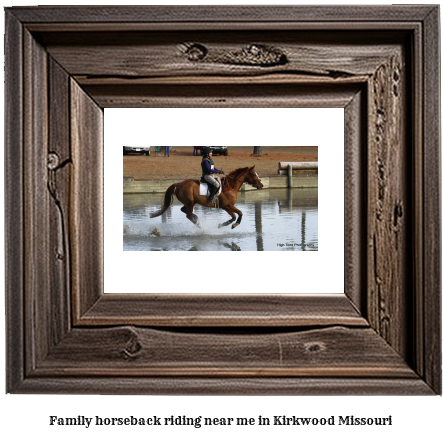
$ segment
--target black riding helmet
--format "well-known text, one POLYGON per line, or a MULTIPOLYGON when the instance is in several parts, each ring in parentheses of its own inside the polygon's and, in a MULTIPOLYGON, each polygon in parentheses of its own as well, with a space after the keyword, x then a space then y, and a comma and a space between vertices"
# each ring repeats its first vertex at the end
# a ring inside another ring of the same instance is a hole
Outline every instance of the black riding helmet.
POLYGON ((204 147, 202 151, 204 155, 207 155, 212 152, 212 149, 209 147, 204 147))

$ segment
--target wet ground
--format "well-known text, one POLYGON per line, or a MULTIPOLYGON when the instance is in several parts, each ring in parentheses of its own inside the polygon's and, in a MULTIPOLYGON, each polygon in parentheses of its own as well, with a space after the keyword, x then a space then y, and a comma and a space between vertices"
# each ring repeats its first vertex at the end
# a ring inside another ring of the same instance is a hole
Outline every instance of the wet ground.
POLYGON ((194 226, 180 210, 182 204, 175 200, 173 205, 163 216, 150 219, 149 214, 160 209, 163 199, 163 194, 124 195, 123 222, 123 243, 125 251, 318 251, 318 189, 269 189, 268 190, 240 192, 235 206, 243 212, 242 223, 235 229, 229 227, 217 228, 219 224, 231 218, 225 211, 196 206, 194 212, 199 218, 199 226, 194 226))

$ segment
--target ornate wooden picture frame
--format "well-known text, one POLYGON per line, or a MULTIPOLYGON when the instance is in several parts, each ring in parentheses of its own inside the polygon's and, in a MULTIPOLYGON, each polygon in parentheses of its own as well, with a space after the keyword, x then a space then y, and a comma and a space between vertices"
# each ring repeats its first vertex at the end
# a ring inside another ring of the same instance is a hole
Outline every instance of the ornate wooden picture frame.
POLYGON ((439 6, 309 7, 173 7, 44 7, 6 8, 6 135, 5 139, 7 352, 7 391, 14 393, 277 394, 441 394, 440 211, 440 135, 439 6), (343 107, 345 116, 345 293, 318 296, 289 294, 252 295, 103 294, 103 107, 251 107, 343 107))

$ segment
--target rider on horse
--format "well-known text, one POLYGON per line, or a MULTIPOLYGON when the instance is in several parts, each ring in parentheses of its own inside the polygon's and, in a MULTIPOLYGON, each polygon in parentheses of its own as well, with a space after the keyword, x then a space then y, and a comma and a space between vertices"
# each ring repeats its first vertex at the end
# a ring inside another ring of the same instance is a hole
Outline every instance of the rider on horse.
POLYGON ((208 184, 209 193, 208 202, 212 203, 215 195, 220 186, 219 181, 212 174, 224 174, 224 172, 215 168, 214 163, 212 159, 212 151, 210 147, 204 147, 203 150, 203 158, 201 163, 202 171, 202 177, 208 184))

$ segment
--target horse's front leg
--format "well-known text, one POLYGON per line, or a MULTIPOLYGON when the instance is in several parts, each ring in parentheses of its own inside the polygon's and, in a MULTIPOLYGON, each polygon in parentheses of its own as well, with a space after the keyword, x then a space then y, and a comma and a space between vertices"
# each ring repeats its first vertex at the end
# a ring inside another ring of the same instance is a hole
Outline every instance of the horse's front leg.
POLYGON ((232 206, 226 206, 222 208, 231 216, 231 220, 229 220, 225 222, 218 225, 218 229, 219 228, 230 225, 231 223, 235 221, 236 217, 234 213, 232 212, 231 207, 232 206))
POLYGON ((237 213, 238 217, 236 223, 232 225, 232 229, 236 228, 241 222, 243 214, 242 213, 240 210, 233 206, 231 206, 231 210, 236 213, 237 213))

